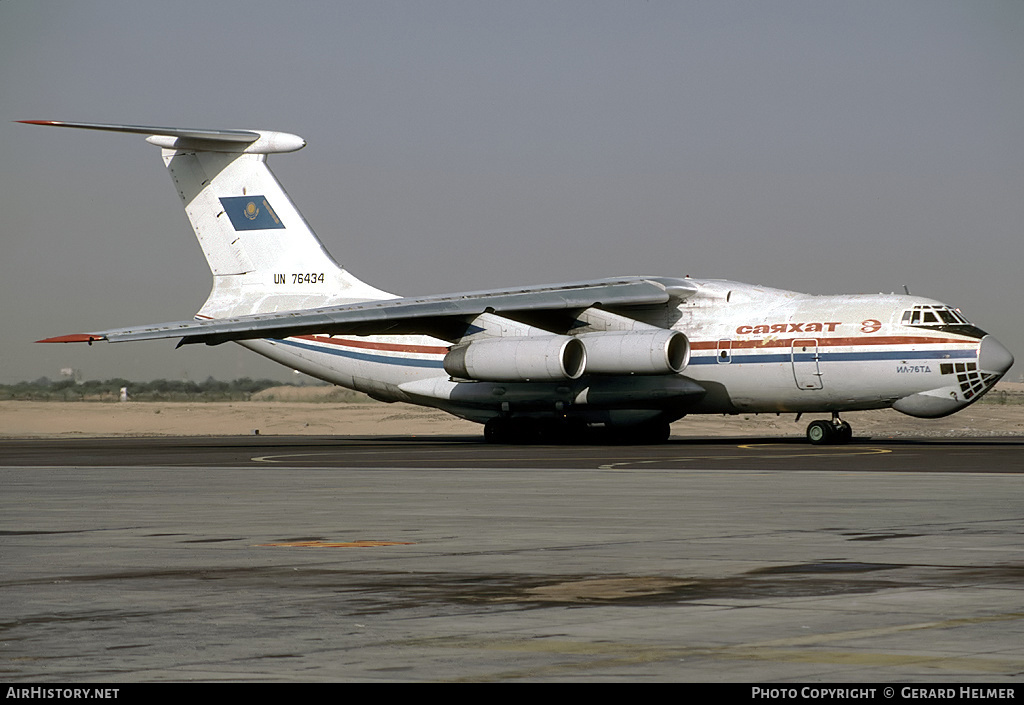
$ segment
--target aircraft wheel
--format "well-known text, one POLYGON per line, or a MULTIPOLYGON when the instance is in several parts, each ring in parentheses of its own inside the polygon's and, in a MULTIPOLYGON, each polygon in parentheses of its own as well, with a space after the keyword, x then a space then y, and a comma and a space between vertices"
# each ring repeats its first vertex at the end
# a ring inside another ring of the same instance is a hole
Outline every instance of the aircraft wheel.
POLYGON ((670 422, 662 420, 656 420, 633 426, 623 427, 614 431, 611 437, 614 441, 627 444, 650 445, 663 443, 668 441, 671 430, 670 422))
POLYGON ((544 442, 545 438, 545 429, 543 425, 537 421, 529 418, 522 419, 512 419, 511 426, 512 442, 519 444, 535 444, 544 442))
POLYGON ((485 440, 490 443, 507 444, 526 444, 537 443, 543 441, 542 426, 530 419, 511 418, 492 418, 485 423, 484 434, 485 440))
POLYGON ((489 443, 509 443, 512 436, 509 423, 506 419, 498 418, 492 418, 485 423, 484 430, 484 438, 489 443))
POLYGON ((645 424, 641 434, 642 442, 652 444, 666 443, 669 439, 671 431, 671 424, 667 421, 661 420, 657 420, 645 424))
POLYGON ((542 433, 543 441, 547 443, 562 444, 577 444, 586 442, 588 438, 588 433, 586 424, 581 421, 575 420, 556 422, 545 426, 542 433))
POLYGON ((844 421, 835 427, 835 433, 836 443, 844 444, 850 442, 853 435, 852 428, 849 423, 844 421))
POLYGON ((830 421, 817 420, 810 423, 807 428, 807 438, 810 443, 816 445, 823 445, 832 443, 837 434, 835 428, 830 421))

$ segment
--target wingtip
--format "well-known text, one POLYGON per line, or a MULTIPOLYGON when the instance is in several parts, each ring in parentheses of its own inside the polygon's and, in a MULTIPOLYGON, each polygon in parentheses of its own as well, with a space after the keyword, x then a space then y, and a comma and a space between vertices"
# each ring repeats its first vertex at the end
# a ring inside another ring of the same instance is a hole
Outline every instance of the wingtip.
POLYGON ((103 336, 99 336, 95 334, 72 334, 68 335, 60 336, 34 341, 37 343, 70 343, 85 342, 91 345, 93 341, 104 340, 103 336))

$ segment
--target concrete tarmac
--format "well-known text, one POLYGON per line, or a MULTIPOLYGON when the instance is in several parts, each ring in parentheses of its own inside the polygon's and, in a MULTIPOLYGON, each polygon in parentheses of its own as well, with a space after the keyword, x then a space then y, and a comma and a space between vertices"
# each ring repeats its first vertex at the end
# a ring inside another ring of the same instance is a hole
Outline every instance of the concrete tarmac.
POLYGON ((1020 438, 903 441, 823 447, 766 439, 720 439, 651 446, 488 446, 472 438, 343 438, 240 437, 199 439, 1 440, 0 450, 0 668, 6 680, 46 682, 225 681, 713 681, 769 684, 791 682, 1018 682, 1024 673, 1024 443, 1020 438))

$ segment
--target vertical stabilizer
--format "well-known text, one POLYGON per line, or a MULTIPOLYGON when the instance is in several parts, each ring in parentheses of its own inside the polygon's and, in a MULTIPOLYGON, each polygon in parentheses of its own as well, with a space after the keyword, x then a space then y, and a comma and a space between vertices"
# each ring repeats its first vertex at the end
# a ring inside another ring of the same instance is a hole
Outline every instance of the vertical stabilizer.
POLYGON ((390 298, 387 294, 356 279, 343 269, 326 250, 266 164, 267 155, 164 148, 163 157, 214 277, 213 291, 199 314, 215 318, 252 313, 299 309, 345 301, 390 298))
POLYGON ((349 302, 394 297, 353 277, 335 261, 306 222, 266 163, 268 154, 297 151, 306 145, 304 139, 288 133, 250 130, 210 130, 45 121, 27 121, 36 124, 149 135, 147 141, 162 148, 162 156, 213 275, 212 294, 197 315, 211 318, 300 309, 349 302))

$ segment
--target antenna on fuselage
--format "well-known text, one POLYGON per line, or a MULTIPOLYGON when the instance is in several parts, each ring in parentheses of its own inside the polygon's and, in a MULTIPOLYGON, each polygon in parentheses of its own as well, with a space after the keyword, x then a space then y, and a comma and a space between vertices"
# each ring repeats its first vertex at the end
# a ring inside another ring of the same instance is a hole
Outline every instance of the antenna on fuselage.
POLYGON ((906 295, 910 296, 910 292, 909 289, 905 283, 903 286, 906 295))

